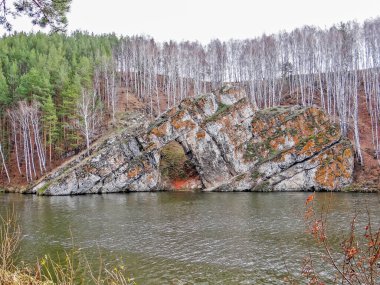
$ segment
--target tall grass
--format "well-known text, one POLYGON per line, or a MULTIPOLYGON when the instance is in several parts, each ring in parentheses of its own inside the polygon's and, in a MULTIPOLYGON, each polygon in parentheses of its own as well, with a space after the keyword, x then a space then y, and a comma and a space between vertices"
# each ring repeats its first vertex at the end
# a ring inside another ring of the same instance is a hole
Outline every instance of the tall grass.
POLYGON ((0 216, 0 285, 72 285, 83 284, 106 285, 135 285, 134 279, 129 278, 126 270, 124 266, 113 267, 112 269, 105 266, 101 257, 99 257, 99 264, 96 269, 89 263, 85 255, 74 247, 71 249, 55 256, 46 255, 38 260, 34 266, 30 265, 26 265, 23 261, 18 260, 18 254, 20 250, 21 230, 18 221, 18 217, 14 210, 7 212, 4 216, 0 216))
POLYGON ((18 221, 17 215, 15 214, 14 210, 9 210, 5 216, 0 216, 0 267, 2 271, 8 270, 12 270, 14 267, 14 262, 19 250, 19 244, 21 237, 21 231, 17 221, 18 221))

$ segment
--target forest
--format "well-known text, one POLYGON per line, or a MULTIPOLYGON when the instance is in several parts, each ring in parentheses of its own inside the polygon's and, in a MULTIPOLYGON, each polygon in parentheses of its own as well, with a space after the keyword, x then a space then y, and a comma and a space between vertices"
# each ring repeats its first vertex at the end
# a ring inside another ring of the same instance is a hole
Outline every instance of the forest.
POLYGON ((380 114, 380 17, 360 23, 354 22, 341 23, 325 29, 307 26, 288 32, 262 36, 254 39, 221 41, 216 39, 205 45, 198 42, 157 42, 149 36, 118 36, 114 34, 96 35, 78 31, 71 34, 17 33, 1 36, 0 43, 0 174, 3 183, 27 183, 37 179, 74 153, 87 148, 95 140, 117 126, 118 113, 123 112, 120 102, 126 102, 133 97, 142 102, 147 116, 156 117, 187 97, 209 92, 227 83, 239 84, 246 92, 254 107, 259 109, 288 104, 298 104, 304 106, 316 105, 325 110, 340 127, 343 135, 351 137, 355 147, 357 163, 366 166, 362 144, 363 134, 370 138, 371 152, 376 159, 380 158, 379 124, 380 114), (364 123, 370 124, 371 134, 360 133, 364 123))

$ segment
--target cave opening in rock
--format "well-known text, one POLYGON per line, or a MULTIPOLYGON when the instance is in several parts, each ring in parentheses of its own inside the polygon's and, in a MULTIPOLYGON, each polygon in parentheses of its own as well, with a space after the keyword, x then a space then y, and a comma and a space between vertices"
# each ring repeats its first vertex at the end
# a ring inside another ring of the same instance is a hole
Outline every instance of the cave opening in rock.
POLYGON ((161 187, 166 190, 180 191, 183 190, 198 190, 202 188, 202 184, 198 173, 195 166, 191 161, 189 155, 185 153, 184 149, 180 143, 176 141, 172 141, 162 148, 160 154, 160 166, 159 168, 161 176, 161 187))

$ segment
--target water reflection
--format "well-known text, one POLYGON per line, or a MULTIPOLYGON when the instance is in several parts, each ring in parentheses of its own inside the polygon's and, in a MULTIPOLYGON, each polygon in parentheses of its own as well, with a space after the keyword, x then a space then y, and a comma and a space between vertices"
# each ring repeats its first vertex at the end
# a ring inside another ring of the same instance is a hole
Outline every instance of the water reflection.
MULTIPOLYGON (((71 246, 71 232, 76 244, 84 250, 96 261, 99 251, 105 259, 116 263, 123 261, 137 278, 138 284, 281 284, 286 272, 285 261, 289 270, 295 273, 299 272, 302 259, 310 249, 310 243, 304 233, 305 228, 302 221, 304 206, 308 193, 134 193, 103 195, 52 197, 42 197, 4 194, 0 195, 1 213, 13 205, 21 217, 22 228, 25 235, 23 242, 23 258, 34 261, 36 256, 59 251, 71 246)), ((380 215, 380 201, 378 195, 356 194, 318 193, 316 197, 317 204, 323 204, 331 213, 329 222, 334 225, 333 235, 338 239, 346 230, 352 216, 366 205, 377 220, 380 215)))

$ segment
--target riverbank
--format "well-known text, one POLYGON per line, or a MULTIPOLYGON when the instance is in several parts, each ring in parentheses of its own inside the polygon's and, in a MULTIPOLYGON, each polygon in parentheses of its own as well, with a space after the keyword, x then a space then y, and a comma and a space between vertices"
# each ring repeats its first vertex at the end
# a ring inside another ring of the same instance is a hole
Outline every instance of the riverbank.
POLYGON ((364 183, 354 183, 350 185, 345 187, 339 191, 337 192, 352 193, 375 193, 380 194, 380 188, 376 186, 368 185, 367 185, 364 183))
MULTIPOLYGON (((360 183, 353 183, 353 184, 337 190, 325 190, 321 189, 316 191, 312 189, 303 191, 296 190, 292 191, 293 190, 285 191, 261 191, 257 190, 243 191, 246 192, 258 193, 267 192, 267 193, 274 192, 282 193, 301 192, 319 192, 323 193, 323 192, 346 193, 374 193, 380 194, 380 188, 364 185, 360 183)), ((25 189, 25 186, 19 188, 17 187, 12 187, 8 188, 3 186, 3 188, 0 188, 0 193, 15 193, 28 195, 32 194, 23 192, 23 189, 25 189)), ((153 192, 167 192, 171 193, 172 192, 202 192, 206 193, 209 191, 195 190, 187 190, 181 189, 179 190, 156 190, 153 192)), ((113 194, 117 193, 120 194, 135 193, 137 192, 121 191, 120 192, 106 193, 98 193, 101 194, 113 194)), ((90 195, 92 194, 84 193, 80 195, 90 195)), ((143 192, 152 192, 150 191, 139 191, 140 193, 143 192)), ((224 191, 220 191, 219 193, 226 192, 224 191)), ((218 193, 217 190, 213 192, 218 193)), ((236 193, 236 191, 230 191, 236 193)))

